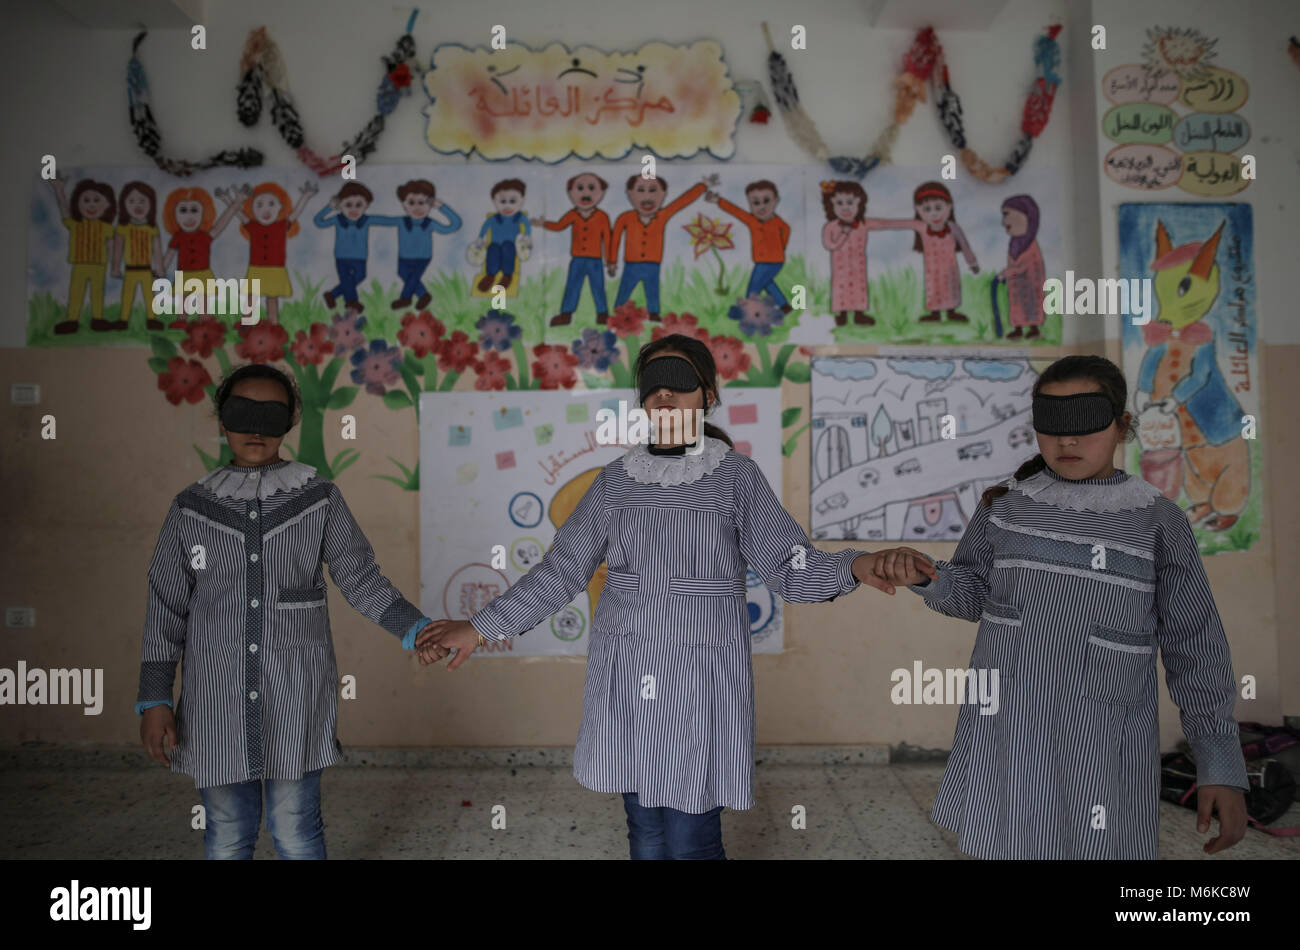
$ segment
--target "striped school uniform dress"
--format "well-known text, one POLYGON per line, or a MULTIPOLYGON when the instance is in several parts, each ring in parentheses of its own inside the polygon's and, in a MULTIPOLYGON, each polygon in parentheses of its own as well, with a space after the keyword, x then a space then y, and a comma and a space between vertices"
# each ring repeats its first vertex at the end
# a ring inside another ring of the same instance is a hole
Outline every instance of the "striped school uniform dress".
POLYGON ((137 709, 171 701, 177 663, 183 658, 181 692, 176 708, 178 747, 172 757, 172 770, 193 776, 198 789, 260 779, 298 780, 307 772, 337 763, 342 752, 336 734, 339 680, 327 607, 324 565, 350 605, 413 649, 415 633, 430 621, 381 574, 372 548, 335 485, 304 463, 284 461, 261 467, 223 466, 179 493, 170 505, 148 572, 148 598, 137 709))
POLYGON ((603 560, 609 572, 592 621, 582 719, 575 753, 574 776, 582 786, 603 793, 637 792, 642 807, 668 807, 699 815, 720 805, 735 809, 752 808, 755 734, 753 673, 745 579, 748 564, 776 594, 791 602, 830 601, 858 586, 850 567, 860 552, 820 553, 779 502, 755 462, 707 435, 699 455, 655 456, 642 444, 604 467, 557 534, 546 556, 512 587, 469 618, 485 639, 499 640, 528 631, 571 602, 583 590, 603 560))
POLYGON ((1107 478, 1066 480, 1049 468, 1013 486, 989 507, 979 506, 951 560, 938 562, 938 578, 911 588, 939 613, 979 623, 970 669, 999 670, 999 702, 990 716, 968 700, 960 707, 953 747, 931 818, 959 835, 961 850, 976 857, 1006 859, 1151 859, 1157 857, 1160 766, 1156 649, 1161 650, 1170 692, 1197 763, 1199 783, 1249 788, 1234 715, 1235 685, 1228 644, 1186 514, 1149 483, 1120 471, 1107 478))

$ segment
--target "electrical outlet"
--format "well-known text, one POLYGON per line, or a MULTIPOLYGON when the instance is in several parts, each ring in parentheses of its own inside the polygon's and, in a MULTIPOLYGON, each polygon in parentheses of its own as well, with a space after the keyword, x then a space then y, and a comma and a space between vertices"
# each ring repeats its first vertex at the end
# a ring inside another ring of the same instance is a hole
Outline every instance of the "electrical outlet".
POLYGON ((6 607, 5 612, 5 626, 9 628, 32 628, 36 627, 35 608, 29 607, 6 607))
POLYGON ((33 383, 12 383, 11 388, 11 404, 31 406, 40 404, 40 385, 33 383))

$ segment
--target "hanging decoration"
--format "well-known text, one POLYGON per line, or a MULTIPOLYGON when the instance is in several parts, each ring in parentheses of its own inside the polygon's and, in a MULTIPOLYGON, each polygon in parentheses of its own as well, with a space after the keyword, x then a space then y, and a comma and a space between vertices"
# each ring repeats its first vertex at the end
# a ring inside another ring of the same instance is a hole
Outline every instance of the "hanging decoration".
POLYGON ((790 134, 803 148, 820 161, 826 161, 836 173, 862 178, 879 164, 891 162, 891 151, 899 131, 913 113, 916 103, 925 101, 925 83, 931 76, 939 51, 933 29, 928 27, 919 31, 911 47, 904 57, 903 71, 894 83, 895 103, 892 122, 877 138, 865 158, 846 156, 831 157, 828 148, 811 118, 800 104, 798 93, 785 58, 775 49, 767 23, 763 21, 762 28, 769 50, 768 67, 773 93, 790 134))
POLYGON ((1300 68, 1300 41, 1295 36, 1291 36, 1289 40, 1288 51, 1290 57, 1293 63, 1300 68))
POLYGON ((1013 175, 1022 167, 1032 148, 1033 141, 1047 125, 1055 95, 1062 79, 1055 72, 1060 63, 1060 51, 1055 39, 1061 29, 1060 24, 1052 24, 1034 42, 1034 62, 1038 74, 1025 104, 1021 125, 1022 136, 1002 167, 992 168, 967 146, 960 100, 951 85, 949 72, 941 46, 937 47, 938 67, 931 77, 936 93, 936 109, 953 145, 961 151, 962 162, 971 174, 989 183, 998 183, 1013 175))
POLYGON ((761 83, 756 80, 745 80, 735 82, 735 87, 747 100, 752 99, 754 104, 751 108, 748 121, 752 124, 767 124, 771 115, 771 108, 761 83))
POLYGON ((300 118, 289 89, 287 71, 278 46, 263 27, 249 33, 240 62, 240 80, 237 92, 237 111, 240 123, 250 127, 256 124, 261 114, 264 90, 270 96, 270 119, 286 143, 294 149, 299 159, 321 177, 335 173, 343 167, 342 155, 352 155, 359 164, 374 151, 388 115, 394 110, 401 96, 410 94, 413 81, 420 72, 412 31, 417 11, 412 12, 403 35, 398 40, 392 53, 384 58, 385 72, 376 96, 377 113, 353 139, 344 143, 338 154, 325 158, 306 145, 300 118))
POLYGON ((142 31, 133 39, 132 56, 128 64, 127 79, 129 119, 138 144, 145 153, 165 172, 181 177, 187 177, 197 171, 223 166, 245 168, 256 167, 263 163, 263 153, 251 148, 229 149, 217 153, 205 160, 197 161, 170 158, 163 155, 161 132, 151 110, 148 80, 138 53, 140 45, 147 35, 147 31, 142 31))

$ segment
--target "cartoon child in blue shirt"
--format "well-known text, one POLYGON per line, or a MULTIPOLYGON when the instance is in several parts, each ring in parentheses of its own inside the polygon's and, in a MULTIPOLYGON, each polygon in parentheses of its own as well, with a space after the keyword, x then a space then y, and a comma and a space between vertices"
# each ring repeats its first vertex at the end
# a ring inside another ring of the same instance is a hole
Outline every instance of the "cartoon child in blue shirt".
POLYGON ((497 212, 488 216, 473 247, 480 249, 486 244, 487 250, 484 275, 477 285, 479 292, 487 292, 498 282, 502 288, 508 288, 513 280, 517 258, 517 246, 530 242, 531 226, 528 218, 521 209, 526 187, 520 179, 509 179, 498 182, 492 189, 491 196, 497 212))
POLYGON ((394 226, 398 231, 398 276, 403 282, 399 299, 392 302, 392 309, 400 310, 410 306, 414 297, 418 310, 427 307, 432 297, 421 281, 432 258, 432 234, 450 234, 461 227, 463 221, 448 205, 436 199, 436 189, 429 180, 410 180, 397 188, 396 192, 406 214, 402 216, 372 216, 371 223, 376 226, 394 226), (450 223, 444 224, 429 217, 432 210, 441 210, 450 223))
POLYGON ((365 278, 368 253, 368 231, 374 219, 364 214, 373 200, 373 193, 359 182, 347 182, 340 190, 314 217, 314 223, 321 228, 335 227, 336 231, 334 251, 339 284, 323 294, 328 309, 334 309, 336 296, 342 296, 350 312, 361 313, 364 309, 357 296, 357 286, 365 278))

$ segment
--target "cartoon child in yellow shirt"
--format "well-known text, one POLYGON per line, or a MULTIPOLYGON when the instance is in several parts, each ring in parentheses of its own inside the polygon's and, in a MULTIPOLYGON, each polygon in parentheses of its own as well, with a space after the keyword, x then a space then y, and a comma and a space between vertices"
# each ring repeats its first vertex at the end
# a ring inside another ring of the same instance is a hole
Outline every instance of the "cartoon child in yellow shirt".
POLYGON ((148 329, 163 329, 163 323, 155 317, 152 287, 154 274, 161 271, 162 259, 156 216, 157 201, 154 189, 142 181, 132 181, 123 186, 120 196, 113 254, 113 275, 122 278, 120 317, 112 329, 126 330, 133 306, 136 289, 139 288, 146 310, 146 325, 148 329))
POLYGON ((69 232, 68 262, 72 265, 67 304, 67 318, 53 327, 53 332, 59 335, 78 332, 80 325, 80 316, 84 298, 89 290, 93 330, 109 330, 111 325, 103 320, 103 299, 107 268, 107 245, 114 233, 112 218, 117 208, 112 186, 85 178, 77 183, 70 198, 65 194, 66 178, 61 176, 50 181, 59 205, 63 223, 69 232))

